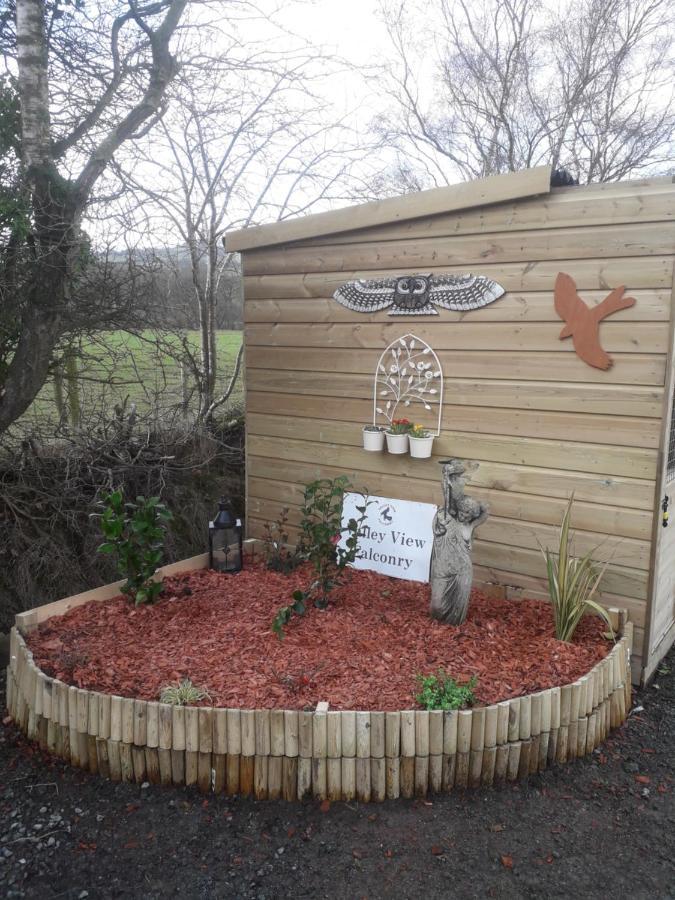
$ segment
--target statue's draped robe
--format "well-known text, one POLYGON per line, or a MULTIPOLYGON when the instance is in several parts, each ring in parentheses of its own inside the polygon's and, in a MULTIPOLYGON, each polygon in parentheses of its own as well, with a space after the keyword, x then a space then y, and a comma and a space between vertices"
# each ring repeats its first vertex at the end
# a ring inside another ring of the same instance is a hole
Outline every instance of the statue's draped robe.
POLYGON ((431 601, 431 616, 449 624, 459 625, 466 618, 472 581, 473 569, 470 554, 470 529, 467 541, 467 528, 441 507, 436 514, 433 521, 433 531, 434 537, 430 567, 431 601))

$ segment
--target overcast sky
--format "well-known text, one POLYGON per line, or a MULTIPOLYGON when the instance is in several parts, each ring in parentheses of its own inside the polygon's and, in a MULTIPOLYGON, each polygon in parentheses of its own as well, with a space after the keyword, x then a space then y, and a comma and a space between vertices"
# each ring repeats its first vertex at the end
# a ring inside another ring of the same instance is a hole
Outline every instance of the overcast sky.
POLYGON ((343 71, 339 77, 330 79, 328 88, 336 104, 336 112, 340 115, 348 112, 354 115, 356 123, 363 127, 368 123, 377 109, 377 93, 375 83, 369 85, 365 76, 369 69, 387 59, 390 41, 385 27, 378 13, 381 0, 301 0, 297 3, 287 3, 276 17, 277 21, 312 44, 325 50, 327 54, 342 58, 355 67, 353 72, 343 71))

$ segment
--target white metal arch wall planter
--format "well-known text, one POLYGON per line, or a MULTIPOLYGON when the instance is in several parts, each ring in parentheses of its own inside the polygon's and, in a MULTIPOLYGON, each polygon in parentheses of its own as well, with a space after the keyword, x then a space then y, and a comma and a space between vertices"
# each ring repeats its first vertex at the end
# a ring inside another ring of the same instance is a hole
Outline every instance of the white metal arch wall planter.
POLYGON ((378 415, 389 425, 405 412, 413 412, 421 407, 426 411, 437 410, 435 437, 440 434, 443 397, 443 376, 440 362, 435 352, 425 341, 412 334, 408 333, 392 342, 381 354, 375 371, 373 401, 373 425, 378 426, 378 415))
POLYGON ((387 278, 349 281, 341 285, 334 293, 334 299, 352 311, 371 313, 390 307, 389 315, 438 315, 435 306, 454 311, 466 312, 483 307, 500 298, 505 292, 503 287, 488 277, 470 275, 406 275, 387 278))

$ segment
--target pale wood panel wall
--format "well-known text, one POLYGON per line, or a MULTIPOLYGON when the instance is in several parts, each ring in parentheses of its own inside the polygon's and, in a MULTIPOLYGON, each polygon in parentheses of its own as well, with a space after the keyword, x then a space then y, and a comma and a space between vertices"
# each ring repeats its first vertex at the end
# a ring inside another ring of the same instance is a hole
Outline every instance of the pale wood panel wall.
POLYGON ((329 236, 322 236, 304 240, 301 245, 315 246, 357 243, 363 240, 380 241, 452 235, 480 234, 548 228, 555 229, 582 226, 675 221, 675 208, 673 204, 673 179, 668 177, 650 183, 642 181, 638 184, 600 185, 584 188, 584 199, 580 202, 577 188, 555 188, 545 197, 500 204, 487 209, 474 209, 452 214, 443 214, 329 236))
MULTIPOLYGON (((331 297, 276 300, 252 300, 247 303, 244 310, 247 324, 260 322, 309 323, 327 322, 332 323, 361 323, 362 315, 338 304, 331 297)), ((481 309, 465 312, 443 311, 443 322, 475 321, 510 322, 561 322, 551 302, 550 292, 513 292, 502 297, 499 301, 481 309)), ((622 321, 649 321, 668 322, 670 310, 670 290, 632 290, 631 294, 640 306, 623 311, 622 321)), ((584 299, 589 305, 598 305, 607 295, 607 290, 589 290, 584 292, 584 299)))
MULTIPOLYGON (((554 323, 501 323, 498 328, 481 322, 461 322, 461 329, 454 323, 408 320, 397 317, 384 322, 349 324, 303 324, 300 328, 295 324, 280 324, 260 323, 245 325, 246 342, 251 345, 278 346, 297 346, 300 331, 303 347, 383 350, 392 340, 409 331, 431 344, 437 353, 442 350, 477 350, 486 354, 498 350, 523 351, 544 351, 548 353, 575 353, 572 339, 557 340, 559 332, 554 323)), ((661 322, 622 322, 619 313, 612 320, 602 324, 603 346, 609 352, 666 353, 668 333, 661 322)))
MULTIPOLYGON (((337 457, 341 464, 332 465, 320 457, 309 462, 281 459, 277 456, 265 457, 252 452, 249 470, 261 478, 283 482, 293 487, 303 485, 314 478, 347 474, 355 485, 377 495, 438 503, 440 491, 437 469, 429 467, 427 479, 406 471, 404 467, 397 465, 395 470, 386 474, 376 471, 377 463, 350 468, 342 453, 337 457)), ((566 504, 566 496, 539 495, 518 490, 512 485, 499 482, 486 487, 471 482, 471 493, 478 498, 490 502, 492 513, 508 519, 531 521, 553 525, 559 524, 566 504)), ((651 537, 652 511, 636 509, 626 510, 621 507, 580 499, 577 493, 572 520, 575 528, 622 537, 630 537, 648 541, 651 537)), ((252 444, 251 451, 259 449, 252 444)))
MULTIPOLYGON (((649 480, 652 476, 658 455, 655 450, 586 444, 564 440, 547 440, 532 438, 524 442, 519 436, 481 435, 444 429, 435 444, 438 457, 454 453, 460 457, 515 465, 540 466, 542 458, 546 460, 548 468, 588 472, 605 476, 616 475, 649 480)), ((247 418, 248 433, 294 439, 301 435, 309 441, 361 447, 361 432, 358 426, 345 427, 344 422, 319 420, 302 417, 272 416, 250 412, 247 418)), ((413 468, 410 473, 413 477, 420 474, 419 468, 413 468)), ((359 453, 357 466, 366 463, 359 453)), ((419 461, 411 461, 411 465, 420 466, 419 461)))
POLYGON ((675 186, 669 181, 565 190, 541 198, 419 219, 244 253, 249 533, 254 536, 287 505, 295 522, 303 484, 314 478, 344 473, 373 493, 438 503, 440 487, 437 459, 455 455, 481 463, 470 483, 470 493, 491 503, 492 517, 475 535, 476 578, 501 583, 512 597, 545 594, 544 568, 537 542, 552 543, 568 496, 575 494, 574 522, 580 551, 600 545, 599 556, 613 555, 603 586, 608 604, 629 606, 641 639, 647 619, 655 498, 669 342, 673 262, 675 255, 675 186), (440 356, 445 378, 443 429, 430 462, 362 451, 360 428, 372 418, 372 374, 380 352, 391 341, 409 331, 427 341, 440 356), (352 313, 331 299, 334 289, 350 278, 418 272, 468 272, 494 277, 508 293, 488 308, 464 314, 441 311, 438 317, 418 319, 352 313), (614 357, 614 367, 605 373, 579 361, 570 342, 557 339, 562 325, 553 308, 553 283, 560 270, 572 275, 588 305, 600 302, 614 286, 624 283, 637 304, 601 324, 602 344, 614 357))
MULTIPOLYGON (((659 417, 664 389, 657 387, 568 383, 561 382, 553 383, 529 381, 453 378, 445 377, 444 388, 455 405, 479 406, 556 411, 568 411, 572 408, 585 413, 651 418, 659 417)), ((251 391, 285 393, 290 390, 299 395, 327 396, 332 390, 341 397, 359 399, 371 393, 373 381, 372 372, 362 375, 327 372, 288 371, 284 373, 284 380, 280 384, 278 372, 275 368, 250 370, 247 385, 251 391)), ((451 354, 444 354, 451 360, 451 354)))
POLYGON ((245 274, 249 276, 294 273, 315 273, 402 267, 409 268, 507 263, 523 260, 534 261, 557 259, 572 260, 596 258, 600 256, 658 256, 670 253, 675 237, 675 223, 660 222, 583 228, 542 230, 471 235, 454 235, 450 240, 445 236, 429 238, 382 241, 378 240, 313 248, 308 246, 257 250, 246 254, 245 274))
MULTIPOLYGON (((658 420, 653 419, 623 416, 608 417, 578 412, 551 412, 493 407, 460 406, 446 402, 443 409, 446 420, 456 430, 478 433, 530 436, 563 440, 571 435, 579 441, 622 446, 657 448, 659 441, 658 420)), ((342 399, 338 397, 327 398, 316 396, 250 391, 247 395, 247 409, 253 412, 293 416, 303 416, 365 424, 372 420, 372 400, 342 399)))
MULTIPOLYGON (((491 379, 553 381, 608 385, 613 384, 641 385, 646 384, 662 388, 664 382, 666 357, 660 354, 613 354, 614 364, 610 370, 604 371, 580 366, 576 355, 541 352, 516 353, 505 351, 494 351, 489 354, 479 351, 459 351, 452 351, 449 376, 475 379, 491 379)), ((373 375, 373 351, 350 350, 346 355, 342 348, 277 347, 247 344, 246 363, 248 370, 256 368, 271 368, 281 370, 322 372, 363 373, 373 375)))
MULTIPOLYGON (((602 290, 608 286, 625 285, 631 290, 669 288, 672 282, 672 255, 642 257, 638 256, 570 261, 564 260, 491 264, 474 264, 470 267, 473 274, 495 278, 507 291, 540 292, 552 291, 556 276, 561 270, 573 275, 579 290, 602 290)), ((331 297, 335 291, 344 281, 359 278, 380 277, 409 272, 409 267, 384 268, 334 272, 256 275, 249 275, 245 255, 243 261, 245 295, 247 299, 287 299, 331 297)), ((467 266, 439 266, 432 261, 419 269, 425 273, 452 274, 466 274, 467 266)))

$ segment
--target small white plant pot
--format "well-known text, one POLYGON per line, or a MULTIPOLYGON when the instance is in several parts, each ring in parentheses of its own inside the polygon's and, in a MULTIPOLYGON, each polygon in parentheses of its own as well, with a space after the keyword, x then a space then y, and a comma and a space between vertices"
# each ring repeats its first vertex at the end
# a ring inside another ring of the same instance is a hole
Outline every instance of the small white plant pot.
POLYGON ((418 437, 409 436, 410 456, 416 458, 430 458, 432 453, 432 448, 434 437, 433 435, 431 436, 422 438, 418 437))
POLYGON ((387 451, 392 454, 405 454, 408 450, 408 433, 398 434, 394 434, 386 432, 387 451))
POLYGON ((364 428, 362 433, 363 435, 363 449, 367 451, 379 452, 383 451, 385 443, 385 435, 384 431, 380 429, 374 430, 369 430, 364 428))

